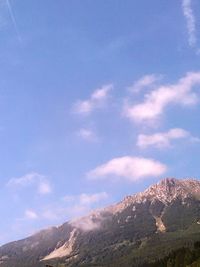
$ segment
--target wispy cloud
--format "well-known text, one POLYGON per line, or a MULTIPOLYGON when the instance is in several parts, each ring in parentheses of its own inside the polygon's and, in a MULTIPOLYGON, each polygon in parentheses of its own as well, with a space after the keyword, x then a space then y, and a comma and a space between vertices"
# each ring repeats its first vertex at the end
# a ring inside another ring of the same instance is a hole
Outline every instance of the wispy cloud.
POLYGON ((40 219, 39 214, 35 211, 32 209, 26 209, 24 212, 23 216, 20 217, 15 219, 15 224, 12 226, 23 226, 23 223, 27 223, 27 221, 31 221, 30 222, 37 219, 40 219))
POLYGON ((99 192, 101 193, 89 194, 85 194, 85 193, 80 195, 80 203, 84 205, 90 205, 94 203, 97 203, 108 198, 108 194, 105 192, 99 192))
MULTIPOLYGON (((83 193, 76 195, 67 195, 63 197, 52 203, 37 205, 35 208, 29 208, 25 209, 23 213, 19 217, 12 220, 11 231, 10 235, 15 234, 19 235, 19 239, 20 238, 34 234, 39 231, 39 227, 43 226, 44 230, 51 225, 59 225, 67 221, 70 221, 72 225, 85 231, 96 229, 100 226, 100 222, 101 218, 97 219, 92 217, 91 213, 93 209, 101 208, 109 198, 109 195, 105 192, 97 192, 95 193, 83 193)), ((47 229, 51 232, 51 227, 47 229)))
POLYGON ((138 93, 139 92, 143 89, 146 88, 150 88, 148 87, 153 88, 151 87, 155 86, 155 83, 161 80, 163 76, 162 75, 150 74, 148 75, 146 75, 141 78, 132 85, 133 86, 128 87, 129 91, 134 93, 138 93))
POLYGON ((92 231, 100 228, 101 226, 101 224, 104 219, 104 217, 100 214, 94 215, 96 214, 91 214, 90 216, 86 216, 81 218, 77 218, 77 219, 71 221, 70 224, 74 227, 78 228, 85 232, 90 231, 92 231))
POLYGON ((40 181, 38 187, 38 193, 42 195, 48 194, 52 192, 52 188, 50 184, 47 180, 43 180, 45 181, 40 181))
MULTIPOLYGON (((71 220, 71 222, 70 222, 74 227, 79 228, 84 231, 89 231, 94 230, 99 228, 103 219, 103 218, 100 213, 96 211, 94 212, 90 211, 90 216, 79 217, 71 220)), ((107 199, 108 199, 109 195, 105 192, 99 192, 101 193, 89 194, 84 194, 84 193, 78 196, 78 199, 79 205, 75 206, 78 207, 85 207, 89 212, 89 209, 88 208, 97 203, 101 203, 107 199)))
POLYGON ((37 193, 43 195, 48 194, 52 192, 52 189, 50 184, 46 176, 40 174, 35 172, 32 172, 20 177, 15 178, 11 178, 7 183, 7 186, 10 187, 17 188, 21 188, 31 186, 36 186, 37 189, 37 193))
POLYGON ((98 139, 98 138, 94 131, 90 129, 86 128, 82 128, 77 132, 77 136, 83 139, 84 140, 91 142, 97 141, 98 139))
POLYGON ((26 219, 33 220, 38 219, 38 216, 36 212, 32 210, 28 209, 30 210, 26 210, 25 213, 24 219, 25 218, 26 219))
POLYGON ((22 43, 22 39, 20 34, 19 31, 16 20, 14 14, 11 3, 10 4, 10 0, 4 0, 6 1, 6 5, 7 5, 11 20, 13 24, 17 37, 20 43, 21 41, 22 43))
POLYGON ((99 193, 89 194, 83 193, 79 195, 73 195, 75 196, 70 195, 66 195, 63 199, 64 201, 69 202, 75 202, 81 205, 87 205, 91 206, 92 204, 97 203, 108 198, 108 194, 105 192, 101 192, 99 193))
POLYGON ((54 205, 50 205, 39 212, 40 216, 40 217, 46 219, 46 220, 55 221, 65 219, 66 221, 66 216, 68 217, 67 220, 72 219, 84 215, 103 203, 105 203, 105 201, 109 199, 109 197, 108 193, 104 192, 98 192, 96 193, 92 193, 90 194, 86 193, 82 193, 78 195, 66 195, 59 201, 55 204, 54 205))
POLYGON ((124 156, 126 157, 115 158, 89 172, 87 175, 88 175, 89 179, 104 179, 110 177, 111 179, 117 177, 121 179, 125 179, 131 181, 136 181, 146 177, 159 176, 165 173, 167 169, 167 166, 156 160, 147 158, 124 156))
POLYGON ((189 72, 176 83, 169 85, 162 85, 157 88, 153 90, 149 93, 145 94, 143 102, 134 104, 126 103, 124 107, 124 115, 133 121, 138 122, 149 122, 157 120, 164 112, 167 106, 171 104, 176 104, 184 106, 194 105, 198 102, 199 98, 197 94, 193 89, 196 86, 200 84, 200 72, 189 72))
POLYGON ((200 139, 192 136, 191 133, 183 129, 179 128, 173 128, 175 129, 171 129, 167 132, 163 132, 157 133, 151 135, 147 135, 141 134, 138 136, 137 145, 139 147, 143 149, 151 146, 153 147, 160 148, 164 148, 171 147, 171 144, 172 140, 183 139, 188 139, 191 141, 200 142, 200 139))
POLYGON ((184 16, 186 20, 188 33, 188 42, 191 47, 195 47, 196 45, 197 40, 196 33, 196 22, 192 7, 192 0, 182 0, 182 7, 184 16))
POLYGON ((113 85, 111 84, 107 84, 109 85, 104 85, 102 88, 95 90, 89 98, 90 99, 84 100, 80 100, 75 103, 73 107, 73 112, 79 114, 88 115, 92 113, 92 111, 98 108, 102 108, 104 105, 106 101, 109 96, 110 91, 113 89, 113 85))
POLYGON ((76 224, 77 227, 83 230, 90 230, 94 229, 96 224, 91 217, 87 217, 87 216, 80 220, 76 220, 76 218, 80 218, 80 216, 84 216, 91 212, 93 208, 101 207, 104 202, 109 199, 109 195, 105 192, 98 192, 96 193, 82 193, 78 195, 67 195, 53 203, 49 203, 48 205, 41 205, 34 209, 32 208, 25 209, 25 210, 21 217, 16 218, 13 223, 12 227, 14 231, 20 232, 24 234, 24 230, 28 235, 36 232, 35 224, 36 220, 41 223, 43 223, 47 225, 51 224, 59 224, 71 220, 72 224, 76 224))
POLYGON ((108 198, 108 194, 105 192, 99 192, 101 193, 91 194, 81 194, 80 197, 80 204, 85 205, 89 205, 100 202, 103 200, 107 199, 108 198))

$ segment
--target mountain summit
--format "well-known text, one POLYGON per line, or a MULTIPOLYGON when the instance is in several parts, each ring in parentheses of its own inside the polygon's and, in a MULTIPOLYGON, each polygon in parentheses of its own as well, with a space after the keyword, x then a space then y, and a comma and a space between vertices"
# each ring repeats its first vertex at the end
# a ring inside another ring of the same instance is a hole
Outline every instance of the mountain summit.
POLYGON ((173 178, 167 178, 152 186, 143 192, 130 196, 125 197, 122 201, 117 204, 92 212, 87 216, 67 222, 60 226, 45 230, 23 240, 10 243, 0 247, 0 264, 4 267, 38 267, 47 264, 64 267, 71 266, 149 266, 142 263, 155 260, 158 256, 157 250, 159 250, 159 257, 163 256, 174 248, 177 248, 183 245, 200 240, 200 180, 188 179, 181 180, 173 178))
POLYGON ((111 210, 115 210, 116 208, 117 213, 120 209, 121 206, 122 210, 125 206, 128 206, 135 202, 135 203, 139 203, 146 202, 147 200, 152 202, 159 201, 164 204, 168 205, 173 201, 178 199, 182 199, 183 202, 185 198, 189 198, 200 199, 200 182, 199 180, 191 179, 182 179, 170 178, 166 178, 155 184, 151 186, 143 192, 135 194, 134 195, 125 197, 123 201, 122 201, 118 204, 112 206, 111 210))
POLYGON ((183 199, 188 197, 191 196, 195 197, 200 198, 200 181, 192 179, 188 179, 180 180, 173 178, 166 178, 157 184, 152 186, 144 192, 144 194, 157 198, 161 201, 167 203, 168 203, 175 199, 179 197, 183 199))
POLYGON ((175 199, 179 197, 183 199, 188 197, 191 196, 196 197, 200 197, 200 181, 192 179, 188 179, 180 180, 173 178, 167 178, 152 186, 142 193, 142 194, 148 196, 146 197, 156 198, 160 200, 161 202, 165 203, 169 203, 175 199))

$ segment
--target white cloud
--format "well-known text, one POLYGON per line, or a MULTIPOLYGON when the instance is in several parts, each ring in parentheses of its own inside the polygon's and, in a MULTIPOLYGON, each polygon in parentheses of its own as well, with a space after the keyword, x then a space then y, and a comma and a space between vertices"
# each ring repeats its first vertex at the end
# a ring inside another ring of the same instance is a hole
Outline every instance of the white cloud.
POLYGON ((78 136, 87 141, 97 141, 97 137, 95 133, 90 129, 85 128, 81 128, 77 133, 78 136))
POLYGON ((17 218, 16 219, 17 225, 19 222, 22 223, 28 220, 34 220, 39 219, 39 216, 37 212, 31 209, 26 209, 28 210, 25 210, 23 217, 17 218))
POLYGON ((130 119, 136 122, 155 122, 164 112, 167 106, 171 104, 178 104, 184 106, 191 105, 195 105, 199 99, 197 95, 192 88, 195 86, 200 85, 200 72, 189 72, 175 84, 158 86, 158 88, 145 95, 144 101, 138 104, 126 104, 124 108, 124 115, 130 119))
POLYGON ((129 89, 129 91, 136 93, 140 92, 143 88, 151 87, 154 86, 157 81, 161 80, 162 76, 161 75, 151 74, 150 75, 146 75, 141 78, 137 81, 131 86, 127 89, 129 89))
POLYGON ((136 181, 141 179, 142 178, 154 176, 159 176, 165 173, 167 169, 166 165, 152 159, 144 158, 140 157, 136 157, 124 156, 126 157, 115 158, 104 164, 96 168, 88 173, 88 177, 91 179, 97 179, 102 178, 113 177, 118 176, 116 177, 124 178, 131 181, 136 181))
POLYGON ((109 85, 105 85, 101 88, 95 90, 92 94, 89 99, 85 100, 76 102, 73 108, 74 113, 88 115, 94 110, 98 108, 102 108, 104 105, 106 101, 109 96, 110 91, 113 89, 113 85, 111 84, 107 84, 109 85))
POLYGON ((34 172, 30 173, 29 173, 21 177, 16 178, 12 178, 8 181, 7 186, 17 188, 25 187, 30 186, 36 186, 38 194, 45 195, 43 194, 48 194, 52 192, 52 189, 50 184, 47 179, 47 177, 38 173, 34 172))
POLYGON ((8 181, 7 185, 10 186, 25 186, 30 185, 36 178, 37 180, 39 176, 40 178, 40 174, 36 173, 32 172, 34 173, 29 173, 25 175, 18 178, 12 178, 8 181))
POLYGON ((90 194, 83 193, 79 195, 67 195, 62 199, 66 202, 70 203, 74 203, 76 205, 81 205, 91 206, 91 205, 102 201, 107 199, 108 198, 108 194, 105 192, 100 192, 96 193, 90 194))
POLYGON ((42 218, 48 221, 59 222, 65 221, 67 220, 76 218, 84 215, 88 213, 94 208, 101 206, 109 197, 109 195, 105 192, 96 192, 98 193, 94 193, 88 194, 84 193, 77 195, 67 195, 65 196, 59 201, 46 207, 42 208, 38 214, 40 214, 40 218, 42 218))
POLYGON ((157 133, 150 135, 139 134, 137 141, 137 146, 141 148, 146 148, 150 146, 153 146, 158 148, 169 147, 171 146, 171 141, 175 139, 182 139, 187 138, 192 141, 200 141, 199 139, 194 137, 187 131, 183 129, 179 128, 175 128, 170 130, 167 132, 163 132, 157 133))
POLYGON ((80 195, 80 204, 85 205, 90 205, 96 203, 97 203, 108 198, 108 194, 105 192, 100 192, 102 193, 90 194, 85 194, 85 193, 80 195))
POLYGON ((25 219, 32 219, 30 220, 38 219, 38 216, 36 212, 32 210, 26 210, 25 213, 25 219))
POLYGON ((48 194, 52 192, 52 189, 48 181, 41 181, 39 184, 38 188, 38 192, 43 195, 46 194, 48 194))
POLYGON ((80 229, 87 232, 88 231, 92 231, 97 229, 100 228, 101 224, 101 223, 103 220, 103 218, 101 216, 97 217, 94 216, 94 218, 91 214, 91 216, 88 216, 76 219, 77 220, 72 220, 70 223, 72 226, 80 229))
POLYGON ((182 7, 184 16, 186 20, 188 33, 188 42, 191 47, 193 47, 195 46, 197 41, 196 34, 196 23, 194 14, 192 8, 192 1, 190 0, 182 0, 182 7))

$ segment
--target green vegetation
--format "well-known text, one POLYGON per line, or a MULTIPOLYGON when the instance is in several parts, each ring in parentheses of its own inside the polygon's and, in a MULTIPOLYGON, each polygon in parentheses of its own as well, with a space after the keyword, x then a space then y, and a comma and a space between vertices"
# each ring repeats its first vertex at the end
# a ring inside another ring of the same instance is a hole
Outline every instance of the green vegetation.
POLYGON ((151 237, 132 242, 129 240, 125 240, 122 242, 116 244, 104 246, 104 248, 99 249, 98 246, 91 248, 85 249, 79 257, 70 261, 69 258, 66 264, 66 259, 55 261, 57 260, 51 262, 53 266, 58 267, 78 267, 76 266, 85 267, 156 267, 199 267, 200 255, 200 231, 196 225, 192 225, 191 227, 184 231, 171 232, 163 234, 156 234, 151 237))

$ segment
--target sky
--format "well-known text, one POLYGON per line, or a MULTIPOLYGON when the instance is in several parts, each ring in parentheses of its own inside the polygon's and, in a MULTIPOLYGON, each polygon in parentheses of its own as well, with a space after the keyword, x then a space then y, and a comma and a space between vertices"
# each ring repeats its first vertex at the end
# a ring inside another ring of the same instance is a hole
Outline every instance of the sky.
POLYGON ((1 213, 0 232, 0 244, 26 237, 40 230, 86 214, 91 210, 118 202, 126 196, 142 191, 152 184, 166 177, 187 178, 199 179, 200 121, 200 4, 198 0, 156 0, 152 1, 112 0, 45 0, 41 1, 9 0, 0 0, 0 153, 0 209, 1 213))

